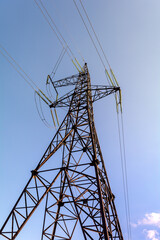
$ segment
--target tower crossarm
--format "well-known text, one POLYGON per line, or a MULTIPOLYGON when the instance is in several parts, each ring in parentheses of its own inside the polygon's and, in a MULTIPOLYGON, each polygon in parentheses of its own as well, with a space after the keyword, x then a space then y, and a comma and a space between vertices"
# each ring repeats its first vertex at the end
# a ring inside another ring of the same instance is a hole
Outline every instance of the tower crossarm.
POLYGON ((80 81, 82 77, 86 74, 82 72, 83 73, 81 73, 67 77, 53 82, 50 76, 49 77, 52 84, 54 88, 64 87, 72 85, 76 85, 78 81, 80 81))
MULTIPOLYGON (((102 85, 92 85, 91 87, 87 89, 83 89, 77 93, 82 100, 83 98, 86 93, 86 91, 91 91, 92 93, 92 102, 94 102, 109 95, 120 91, 120 89, 119 87, 115 87, 102 85)), ((50 108, 65 107, 69 107, 71 99, 73 95, 74 92, 75 94, 75 91, 73 90, 63 96, 56 101, 53 102, 50 106, 50 108)), ((85 102, 85 99, 84 100, 85 102)))

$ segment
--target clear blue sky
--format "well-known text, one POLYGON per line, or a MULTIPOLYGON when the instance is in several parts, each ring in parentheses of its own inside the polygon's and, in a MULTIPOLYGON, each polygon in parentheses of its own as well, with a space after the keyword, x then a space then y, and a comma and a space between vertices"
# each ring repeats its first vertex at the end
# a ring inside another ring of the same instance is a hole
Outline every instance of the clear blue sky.
MULTIPOLYGON (((159 125, 160 119, 159 94, 160 90, 160 4, 159 0, 132 0, 128 1, 88 0, 83 2, 102 45, 122 89, 125 139, 130 206, 132 235, 132 240, 146 239, 159 240, 160 236, 160 145, 160 129, 159 125)), ((34 169, 48 145, 56 130, 46 127, 41 121, 36 110, 33 91, 4 58, 0 54, 0 74, 1 78, 0 97, 1 116, 0 121, 0 187, 1 191, 0 204, 0 225, 1 227, 30 176, 30 171, 34 169)), ((43 17, 33 0, 6 0, 0 2, 0 42, 16 60, 30 77, 45 91, 45 83, 47 75, 51 73, 62 48, 60 44, 43 17)), ((113 193, 116 197, 115 201, 124 236, 127 240, 126 222, 124 211, 124 201, 116 115, 114 97, 102 100, 94 105, 95 122, 113 193)), ((79 49, 89 67, 92 83, 97 84, 107 84, 103 67, 89 38, 72 0, 66 0, 42 0, 78 59, 82 65, 83 63, 77 49, 79 49), (68 37, 67 32, 69 32, 73 41, 68 37)), ((37 211, 17 239, 32 239, 39 240, 41 233, 38 229, 40 211, 37 211)), ((66 54, 56 74, 55 79, 71 75, 77 72, 66 54)))

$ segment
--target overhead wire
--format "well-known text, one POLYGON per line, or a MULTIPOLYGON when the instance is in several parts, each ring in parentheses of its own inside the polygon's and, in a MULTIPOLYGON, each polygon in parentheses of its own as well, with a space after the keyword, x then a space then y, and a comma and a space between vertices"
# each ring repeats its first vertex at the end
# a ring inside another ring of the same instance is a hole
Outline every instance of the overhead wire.
MULTIPOLYGON (((42 110, 42 106, 41 108, 40 106, 41 112, 41 114, 38 107, 38 104, 36 98, 36 94, 37 96, 36 92, 34 92, 34 96, 36 108, 39 116, 41 120, 46 126, 46 127, 50 128, 54 129, 53 128, 46 120, 42 110)), ((39 98, 39 103, 40 101, 40 96, 39 98)), ((40 105, 41 106, 41 102, 40 105)))
MULTIPOLYGON (((13 61, 12 63, 8 56, 10 55, 6 56, 0 49, 0 52, 3 56, 11 65, 17 72, 27 83, 27 85, 28 83, 30 87, 35 91, 36 91, 35 87, 33 87, 31 83, 28 81, 26 77, 24 77, 24 76, 13 63, 13 61)), ((12 57, 10 57, 15 63, 16 63, 15 60, 12 59, 12 57)), ((19 66, 18 65, 18 64, 15 65, 19 66)))
MULTIPOLYGON (((47 104, 51 103, 50 99, 46 96, 34 82, 25 72, 21 67, 9 54, 2 46, 1 47, 8 56, 8 57, 1 51, 0 51, 1 53, 14 68, 20 75, 30 86, 41 99, 47 104), (13 62, 12 62, 8 59, 10 58, 13 62), (14 65, 13 63, 14 61, 14 65)), ((52 72, 53 76, 54 76, 62 60, 64 55, 68 48, 73 57, 74 57, 73 53, 67 44, 65 40, 55 24, 53 20, 50 16, 48 12, 44 6, 41 0, 40 1, 40 2, 43 8, 47 14, 51 21, 55 27, 58 33, 58 35, 56 32, 48 20, 42 9, 36 1, 35 1, 37 5, 41 11, 46 20, 56 35, 58 39, 61 43, 63 47, 62 52, 52 72), (63 41, 65 42, 65 47, 63 42, 63 41), (60 37, 58 36, 59 33, 60 37), (60 38, 61 36, 62 40, 60 38)), ((45 125, 49 125, 48 123, 46 124, 41 105, 41 101, 40 104, 42 116, 41 115, 39 111, 38 112, 40 117, 45 124, 45 125)), ((56 119, 58 124, 59 126, 59 123, 57 113, 55 109, 55 111, 56 119)), ((75 59, 75 60, 79 67, 81 68, 81 67, 76 58, 75 59)), ((78 71, 80 71, 74 61, 72 60, 78 71)), ((53 120, 53 114, 51 111, 52 118, 53 120)), ((36 105, 37 107, 37 103, 36 101, 36 105)), ((54 124, 55 126, 55 121, 54 124)))
POLYGON ((79 48, 78 47, 76 42, 74 38, 71 33, 67 27, 66 23, 65 22, 64 20, 63 22, 63 26, 67 34, 69 39, 70 39, 70 41, 80 56, 84 64, 85 62, 84 58, 79 48))
MULTIPOLYGON (((11 65, 17 72, 27 83, 34 91, 35 101, 36 106, 39 116, 42 121, 47 127, 52 128, 50 124, 47 122, 43 113, 42 107, 40 99, 44 101, 48 106, 50 102, 51 103, 50 99, 48 98, 36 84, 28 75, 23 69, 16 61, 8 52, 4 47, 0 44, 0 52, 2 55, 11 65), (39 97, 39 99, 41 114, 38 108, 38 105, 36 99, 36 95, 40 96, 39 97), (1 51, 2 48, 3 51, 1 51)), ((57 114, 56 117, 57 119, 57 114)))
MULTIPOLYGON (((117 86, 119 86, 118 82, 116 78, 110 65, 109 60, 108 60, 106 55, 101 44, 97 34, 96 33, 96 32, 87 13, 87 12, 82 2, 82 0, 79 0, 80 3, 87 18, 93 32, 98 43, 100 48, 107 63, 110 69, 110 71, 117 86)), ((111 79, 109 74, 106 68, 105 69, 110 80, 112 84, 113 85, 114 85, 112 79, 111 79)))
MULTIPOLYGON (((67 49, 62 48, 62 50, 56 62, 52 71, 50 75, 51 78, 55 78, 54 77, 61 62, 65 54, 66 50, 67 49)), ((51 92, 50 88, 50 84, 48 76, 49 77, 48 75, 47 77, 46 86, 46 90, 49 96, 54 100, 54 99, 51 92)))
MULTIPOLYGON (((117 80, 110 65, 109 60, 108 60, 106 55, 101 44, 97 34, 96 33, 96 32, 87 13, 87 12, 82 2, 82 0, 79 0, 80 3, 87 18, 93 32, 98 43, 100 48, 107 63, 110 69, 110 71, 112 75, 113 79, 111 77, 108 71, 107 70, 106 66, 105 68, 105 72, 108 82, 110 82, 112 85, 113 86, 117 85, 119 87, 118 81, 117 80)), ((115 96, 115 98, 117 106, 118 109, 117 97, 116 93, 115 96)), ((119 101, 121 108, 122 111, 121 99, 120 97, 120 103, 119 101)), ((119 93, 121 96, 121 89, 119 93)))
POLYGON ((94 46, 96 50, 101 62, 105 69, 105 65, 101 56, 98 50, 98 48, 97 48, 95 43, 88 28, 82 15, 77 4, 75 0, 73 0, 73 1, 78 12, 80 16, 87 31, 94 46))
POLYGON ((123 118, 123 114, 121 110, 120 115, 121 113, 121 119, 122 135, 123 148, 124 164, 125 177, 126 183, 126 192, 128 208, 128 212, 129 226, 130 235, 130 239, 132 239, 132 234, 130 224, 131 222, 130 215, 131 217, 130 210, 129 197, 128 184, 127 168, 126 153, 125 141, 124 132, 124 127, 123 118))
POLYGON ((58 58, 56 63, 52 71, 50 76, 53 78, 54 77, 59 66, 62 61, 63 58, 67 50, 66 48, 63 48, 59 56, 59 58, 58 58))
POLYGON ((123 179, 123 188, 124 192, 125 206, 126 217, 127 225, 128 239, 130 240, 132 239, 131 224, 131 217, 130 210, 129 197, 128 184, 127 167, 125 144, 124 132, 123 115, 122 109, 122 105, 116 103, 117 113, 118 132, 119 138, 120 153, 121 159, 122 177, 123 179), (119 110, 118 106, 120 106, 120 111, 119 110), (120 112, 120 116, 119 117, 119 112, 120 112))
POLYGON ((100 53, 99 52, 97 47, 94 41, 90 32, 84 19, 76 2, 75 0, 73 0, 73 1, 78 12, 84 25, 91 40, 93 45, 94 46, 96 51, 103 66, 105 70, 105 73, 106 71, 108 76, 107 78, 109 84, 111 81, 112 85, 113 85, 112 81, 110 77, 104 62, 102 58, 100 53), (109 80, 108 78, 109 76, 109 80))
POLYGON ((67 48, 67 53, 73 64, 80 73, 80 71, 84 71, 83 69, 76 58, 75 57, 71 49, 67 43, 63 36, 59 30, 53 19, 50 15, 46 8, 42 2, 41 0, 39 0, 39 1, 41 5, 41 7, 38 3, 37 0, 34 0, 36 4, 40 10, 45 19, 49 25, 59 41, 64 48, 67 48), (48 20, 49 17, 50 21, 48 20), (45 14, 44 12, 45 10, 45 14), (54 28, 52 27, 54 26, 54 28), (48 15, 48 18, 47 17, 48 15), (53 26, 52 25, 53 23, 53 26))
POLYGON ((83 10, 85 14, 90 25, 96 39, 100 48, 107 63, 110 69, 110 70, 112 77, 112 79, 107 69, 107 67, 106 67, 101 55, 91 34, 84 19, 78 6, 75 0, 73 0, 73 1, 80 16, 86 29, 89 36, 94 46, 96 51, 103 66, 105 70, 106 75, 108 82, 112 84, 113 88, 115 86, 119 86, 118 82, 113 72, 113 70, 112 70, 106 55, 101 44, 97 34, 96 33, 94 29, 90 19, 84 6, 81 0, 79 0, 83 10))
POLYGON ((0 49, 0 52, 3 56, 12 66, 19 74, 29 85, 42 99, 48 106, 50 102, 51 103, 50 99, 46 96, 43 92, 36 84, 26 73, 22 68, 16 61, 8 52, 4 47, 0 44, 1 49, 6 53, 4 54, 0 49))
POLYGON ((63 36, 59 30, 53 19, 50 15, 46 8, 42 2, 41 0, 38 1, 41 3, 41 4, 47 15, 53 24, 57 32, 66 45, 66 46, 69 50, 71 54, 73 57, 74 59, 75 57, 71 49, 67 43, 63 36))
POLYGON ((98 36, 95 31, 90 19, 84 6, 81 0, 79 0, 80 3, 83 9, 86 16, 91 27, 94 34, 99 45, 102 52, 109 67, 111 68, 111 67, 106 55, 100 42, 98 36))
POLYGON ((127 228, 128 239, 130 240, 130 225, 129 220, 128 205, 127 195, 126 184, 126 176, 125 178, 126 174, 124 164, 123 154, 122 147, 121 135, 120 126, 119 115, 117 111, 117 115, 118 131, 119 138, 120 154, 121 161, 122 177, 123 185, 124 197, 125 205, 124 203, 125 207, 125 212, 126 216, 127 228))

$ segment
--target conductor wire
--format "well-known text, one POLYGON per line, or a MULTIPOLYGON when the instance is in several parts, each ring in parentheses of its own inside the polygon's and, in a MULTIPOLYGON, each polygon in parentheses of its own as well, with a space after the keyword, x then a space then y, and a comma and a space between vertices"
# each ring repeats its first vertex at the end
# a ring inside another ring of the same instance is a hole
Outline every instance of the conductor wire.
POLYGON ((120 124, 119 113, 117 110, 117 114, 118 130, 119 139, 120 149, 121 163, 122 171, 123 187, 124 193, 125 209, 127 225, 128 238, 129 240, 133 239, 131 237, 130 217, 129 199, 128 188, 127 170, 126 163, 125 148, 124 135, 124 131, 123 124, 122 119, 123 121, 122 114, 121 112, 121 126, 122 128, 120 130, 120 124), (122 131, 122 135, 121 133, 122 131), (122 142, 121 140, 122 138, 122 142))
POLYGON ((73 1, 80 16, 86 29, 93 44, 99 57, 101 62, 105 69, 106 69, 105 65, 101 56, 95 43, 92 37, 88 28, 82 15, 75 0, 73 0, 73 1))
POLYGON ((67 50, 67 48, 63 48, 57 61, 51 73, 51 76, 54 77, 59 66, 67 50))
MULTIPOLYGON (((53 32, 54 32, 58 40, 58 39, 62 46, 63 46, 64 49, 65 47, 63 43, 49 21, 48 20, 42 9, 39 5, 36 0, 34 0, 36 4, 40 10, 45 19, 51 28, 53 32)), ((69 53, 68 54, 69 54, 69 53)), ((70 56, 70 55, 69 55, 70 56)))
POLYGON ((103 54, 106 61, 110 69, 111 69, 109 62, 103 49, 98 37, 95 31, 90 19, 84 6, 81 0, 79 0, 80 3, 83 9, 86 16, 91 27, 97 41, 103 54))
POLYGON ((130 215, 131 217, 130 212, 129 199, 128 184, 127 168, 126 155, 125 145, 124 130, 123 115, 122 111, 121 113, 121 118, 122 134, 123 149, 124 161, 124 169, 126 177, 126 191, 127 201, 128 213, 129 225, 130 239, 132 239, 131 229, 130 224, 131 220, 130 222, 130 215))
POLYGON ((123 187, 124 193, 125 209, 126 218, 127 224, 127 228, 128 238, 129 240, 129 220, 128 215, 127 202, 126 193, 125 178, 124 165, 123 160, 122 147, 121 138, 120 129, 119 116, 117 112, 118 131, 119 137, 120 150, 121 162, 122 171, 123 187))
POLYGON ((0 49, 0 52, 12 66, 19 74, 29 85, 41 98, 47 105, 50 105, 48 104, 52 102, 50 100, 43 92, 35 83, 26 73, 22 68, 15 60, 7 51, 4 47, 3 48, 1 44, 0 46, 3 50, 6 53, 4 54, 0 49), (37 91, 36 89, 37 87, 37 91))
POLYGON ((50 125, 46 120, 43 113, 41 104, 40 100, 40 96, 39 99, 40 105, 41 113, 40 113, 37 102, 36 98, 36 94, 38 93, 34 92, 34 96, 36 108, 39 116, 41 120, 45 125, 47 127, 53 129, 52 125, 51 127, 50 125))
MULTIPOLYGON (((39 88, 35 83, 26 73, 22 68, 15 60, 8 52, 0 43, 0 46, 9 57, 11 60, 12 58, 12 60, 19 68, 25 75, 33 84, 39 91, 40 89, 39 88)), ((13 67, 13 65, 9 60, 9 62, 13 67)), ((1 53, 3 56, 5 55, 1 52, 1 53)), ((32 88, 35 90, 33 87, 32 88)))
POLYGON ((41 4, 47 15, 53 24, 56 30, 66 45, 66 46, 69 50, 73 57, 74 59, 75 57, 72 51, 65 40, 58 28, 54 21, 53 20, 53 19, 48 12, 46 8, 42 2, 41 0, 38 1, 41 3, 41 4))
POLYGON ((62 46, 63 46, 63 48, 67 48, 70 51, 67 51, 68 56, 69 56, 72 62, 76 68, 80 72, 79 68, 77 67, 80 66, 81 71, 82 70, 82 67, 79 64, 76 58, 75 57, 70 47, 68 45, 64 38, 53 20, 53 18, 50 15, 45 7, 43 4, 41 0, 38 1, 41 3, 42 8, 40 6, 36 0, 34 0, 36 4, 40 10, 45 19, 51 28, 53 32, 55 33, 56 36, 60 43, 61 43, 62 46), (51 25, 51 23, 54 25, 55 29, 53 28, 53 26, 51 25), (51 23, 49 22, 48 18, 50 19, 51 23), (75 59, 75 62, 72 60, 75 59), (48 15, 46 16, 45 13, 48 15), (77 66, 76 63, 79 65, 77 66), (45 10, 43 11, 43 9, 45 10), (44 13, 44 11, 46 12, 44 13), (49 17, 47 18, 47 16, 49 17), (55 29, 57 30, 55 31, 55 29), (72 59, 72 57, 74 58, 72 59), (42 8, 44 8, 42 9, 42 8), (56 31, 58 31, 56 32, 56 31), (64 44, 66 44, 64 45, 64 44), (71 56, 73 56, 71 57, 71 56), (77 62, 75 63, 75 62, 77 62))
POLYGON ((24 76, 18 69, 9 59, 0 49, 0 52, 3 56, 11 65, 18 73, 29 85, 35 92, 36 90, 32 85, 24 76))
POLYGON ((86 29, 91 40, 94 46, 99 57, 102 64, 105 69, 105 73, 107 73, 107 76, 106 76, 109 83, 110 85, 110 83, 114 86, 119 86, 118 82, 112 70, 108 60, 104 51, 97 35, 94 29, 90 19, 87 13, 81 0, 79 0, 85 14, 93 32, 96 39, 102 52, 105 59, 110 69, 110 71, 113 77, 113 79, 111 79, 101 55, 91 34, 84 19, 78 6, 75 0, 73 0, 73 1, 80 16, 86 29))

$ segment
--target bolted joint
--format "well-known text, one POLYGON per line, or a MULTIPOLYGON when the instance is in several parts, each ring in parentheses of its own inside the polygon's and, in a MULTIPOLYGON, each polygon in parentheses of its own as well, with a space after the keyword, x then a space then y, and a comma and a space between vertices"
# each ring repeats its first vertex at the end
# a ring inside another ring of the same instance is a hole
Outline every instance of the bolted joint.
POLYGON ((64 204, 61 200, 60 202, 59 200, 58 205, 60 207, 64 206, 64 204))
POLYGON ((110 231, 108 231, 109 237, 113 238, 111 237, 113 237, 110 231))
POLYGON ((79 101, 77 105, 79 108, 81 104, 79 101))
POLYGON ((99 163, 101 162, 97 159, 94 159, 91 163, 90 165, 93 166, 101 164, 99 163))
POLYGON ((83 204, 87 204, 88 200, 89 199, 83 199, 83 204))
POLYGON ((115 200, 115 196, 112 192, 112 195, 111 200, 115 200))
POLYGON ((86 152, 87 148, 88 147, 84 147, 83 150, 83 152, 86 152))
POLYGON ((76 129, 76 125, 74 125, 73 124, 72 129, 76 129))
POLYGON ((38 174, 37 170, 33 170, 31 171, 32 177, 36 177, 38 174))

